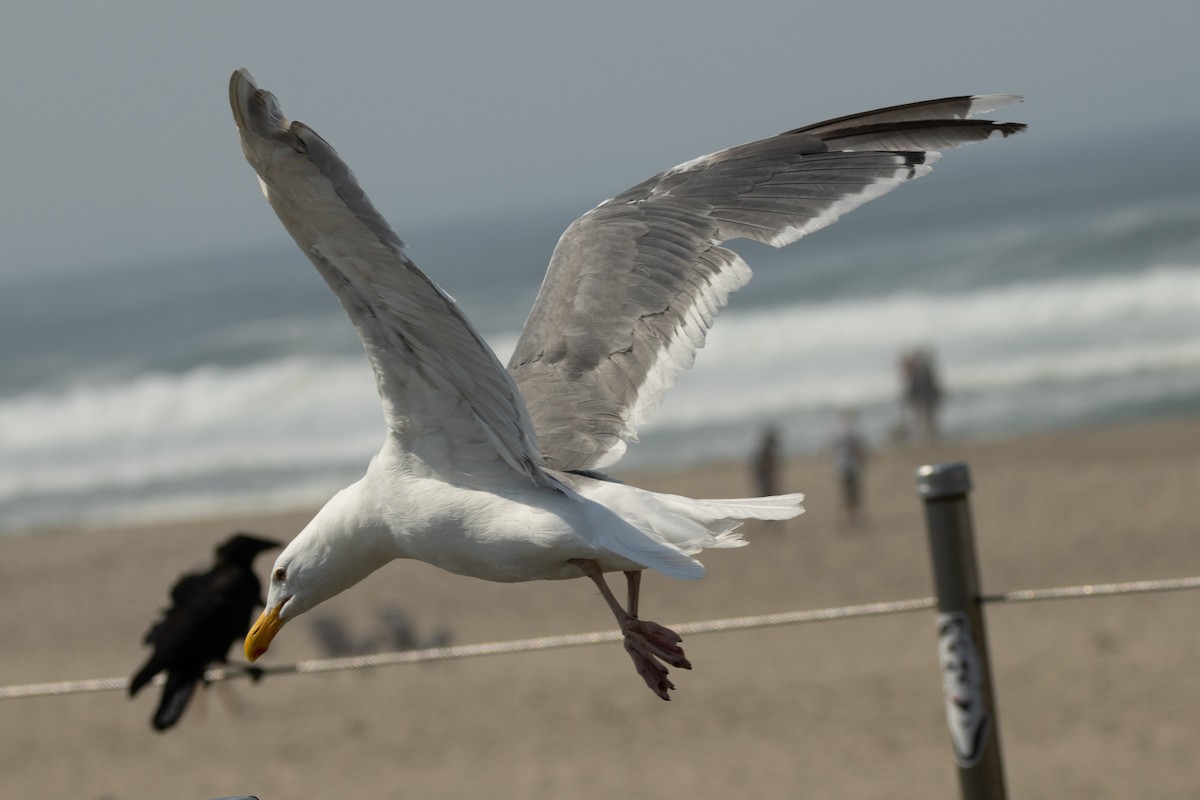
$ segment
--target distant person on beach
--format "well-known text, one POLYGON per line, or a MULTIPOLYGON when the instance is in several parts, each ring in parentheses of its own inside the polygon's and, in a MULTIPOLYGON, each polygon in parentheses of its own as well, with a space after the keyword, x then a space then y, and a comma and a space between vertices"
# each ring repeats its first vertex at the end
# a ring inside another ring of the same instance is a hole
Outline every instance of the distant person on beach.
POLYGON ((942 389, 931 349, 916 348, 901 355, 900 366, 903 399, 908 413, 913 437, 928 443, 936 442, 939 436, 938 415, 942 399, 942 389))
POLYGON ((763 431, 759 445, 752 459, 752 469, 756 494, 760 496, 773 496, 779 494, 779 436, 778 429, 773 426, 767 426, 763 431))
POLYGON ((853 410, 848 409, 841 412, 839 426, 830 446, 830 450, 841 499, 841 519, 844 527, 853 528, 858 526, 862 517, 862 481, 868 454, 866 442, 858 428, 858 414, 853 410))

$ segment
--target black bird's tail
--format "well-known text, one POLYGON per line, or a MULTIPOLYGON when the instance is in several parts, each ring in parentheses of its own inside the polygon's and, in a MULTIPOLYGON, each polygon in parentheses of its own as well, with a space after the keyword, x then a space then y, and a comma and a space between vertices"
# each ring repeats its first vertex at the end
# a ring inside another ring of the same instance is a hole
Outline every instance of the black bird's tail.
POLYGON ((164 731, 176 724, 181 717, 197 685, 203 678, 203 671, 197 673, 193 670, 181 671, 168 671, 167 678, 159 704, 152 721, 152 725, 155 730, 164 731))
POLYGON ((131 698, 156 675, 163 668, 152 656, 131 680, 128 691, 131 698))

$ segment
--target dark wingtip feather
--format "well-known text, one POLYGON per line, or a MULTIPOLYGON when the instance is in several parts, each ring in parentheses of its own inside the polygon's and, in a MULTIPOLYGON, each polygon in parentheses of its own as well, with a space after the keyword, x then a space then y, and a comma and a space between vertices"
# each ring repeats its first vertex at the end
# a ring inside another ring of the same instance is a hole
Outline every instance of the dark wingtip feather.
POLYGON ((1004 123, 994 123, 996 129, 1000 132, 1003 137, 1007 137, 1025 131, 1028 127, 1026 123, 1006 122, 1004 123))

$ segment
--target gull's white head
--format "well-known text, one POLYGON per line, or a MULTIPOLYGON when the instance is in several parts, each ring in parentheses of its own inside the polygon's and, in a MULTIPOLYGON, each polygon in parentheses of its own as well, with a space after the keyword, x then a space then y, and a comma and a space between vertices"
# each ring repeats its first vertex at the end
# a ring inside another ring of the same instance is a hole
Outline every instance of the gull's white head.
POLYGON ((272 640, 284 624, 360 581, 396 556, 380 526, 362 519, 360 509, 353 498, 358 487, 356 483, 334 496, 284 550, 273 564, 264 610, 247 635, 244 646, 246 658, 252 662, 266 652, 272 640))

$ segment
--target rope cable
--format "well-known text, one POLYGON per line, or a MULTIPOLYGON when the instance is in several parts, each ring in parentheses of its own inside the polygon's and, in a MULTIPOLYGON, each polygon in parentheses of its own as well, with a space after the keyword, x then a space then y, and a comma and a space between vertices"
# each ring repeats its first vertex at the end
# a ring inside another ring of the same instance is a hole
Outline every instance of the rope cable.
MULTIPOLYGON (((504 654, 550 650, 621 641, 620 631, 611 630, 515 640, 301 661, 291 664, 262 667, 229 666, 207 670, 205 680, 211 682, 265 675, 310 674, 504 654)), ((906 613, 936 607, 936 597, 922 598, 691 622, 669 626, 682 636, 906 613)), ((986 603, 1015 603, 1051 599, 1075 599, 1193 589, 1200 589, 1200 576, 1192 577, 1029 589, 982 595, 979 600, 986 603)), ((0 686, 0 700, 128 690, 128 678, 117 677, 18 685, 0 686)), ((153 680, 154 685, 161 685, 165 679, 160 675, 153 680)))

